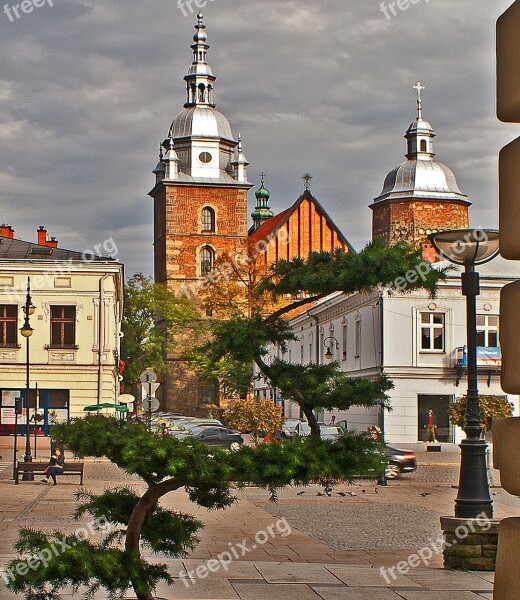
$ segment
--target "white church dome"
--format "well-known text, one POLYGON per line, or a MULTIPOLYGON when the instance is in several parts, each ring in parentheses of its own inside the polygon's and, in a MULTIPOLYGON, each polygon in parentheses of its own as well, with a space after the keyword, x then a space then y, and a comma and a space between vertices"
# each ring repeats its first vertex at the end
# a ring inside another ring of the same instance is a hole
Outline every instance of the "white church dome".
POLYGON ((221 138, 233 141, 233 136, 230 125, 226 117, 214 108, 208 107, 193 106, 184 109, 176 116, 170 128, 169 137, 174 139, 190 137, 211 138, 221 138))

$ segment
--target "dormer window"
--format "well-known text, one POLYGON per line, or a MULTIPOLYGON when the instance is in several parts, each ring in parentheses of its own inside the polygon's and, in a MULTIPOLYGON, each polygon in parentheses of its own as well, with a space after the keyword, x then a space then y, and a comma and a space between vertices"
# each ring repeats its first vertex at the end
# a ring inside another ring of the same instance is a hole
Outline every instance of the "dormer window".
POLYGON ((208 232, 215 233, 215 211, 209 207, 205 207, 202 211, 202 232, 208 232))

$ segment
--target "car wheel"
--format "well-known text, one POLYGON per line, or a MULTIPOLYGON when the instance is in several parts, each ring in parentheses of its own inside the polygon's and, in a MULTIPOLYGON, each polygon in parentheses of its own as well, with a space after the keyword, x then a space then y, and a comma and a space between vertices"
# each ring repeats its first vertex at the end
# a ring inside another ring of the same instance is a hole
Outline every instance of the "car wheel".
POLYGON ((385 470, 385 474, 386 478, 391 480, 395 479, 399 477, 401 473, 399 466, 393 464, 389 464, 386 468, 385 470))
POLYGON ((235 451, 239 450, 241 446, 240 443, 236 442, 234 442, 230 444, 229 448, 231 451, 235 451))

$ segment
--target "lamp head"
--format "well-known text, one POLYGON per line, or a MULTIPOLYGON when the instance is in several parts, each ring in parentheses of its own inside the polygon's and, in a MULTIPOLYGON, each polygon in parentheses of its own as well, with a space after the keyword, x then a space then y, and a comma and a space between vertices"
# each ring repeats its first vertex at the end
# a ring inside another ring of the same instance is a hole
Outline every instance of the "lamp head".
POLYGON ((438 254, 446 260, 455 264, 462 265, 477 265, 486 263, 495 258, 499 252, 499 236, 498 231, 494 230, 474 229, 466 229, 464 230, 454 230, 435 233, 429 235, 428 237, 438 254))
POLYGON ((23 326, 20 330, 22 336, 26 338, 28 338, 32 336, 34 330, 30 325, 28 321, 28 318, 26 316, 25 322, 23 326))

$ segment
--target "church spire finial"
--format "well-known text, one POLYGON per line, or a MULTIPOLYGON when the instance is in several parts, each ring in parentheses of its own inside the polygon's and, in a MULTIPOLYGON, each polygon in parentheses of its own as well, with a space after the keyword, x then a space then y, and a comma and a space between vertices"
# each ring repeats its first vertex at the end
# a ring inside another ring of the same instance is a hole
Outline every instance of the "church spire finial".
POLYGON ((418 115, 418 119, 422 119, 423 118, 422 107, 422 92, 426 89, 424 85, 420 82, 418 82, 413 88, 417 93, 417 99, 418 115))
POLYGON ((311 175, 307 172, 302 178, 304 181, 305 190, 308 191, 310 190, 310 183, 313 178, 312 175, 311 175))
POLYGON ((193 61, 188 73, 184 78, 187 85, 187 100, 184 108, 193 107, 207 107, 214 108, 213 95, 214 83, 216 79, 207 61, 207 55, 209 48, 207 41, 208 37, 205 30, 206 26, 203 21, 203 14, 200 12, 197 16, 196 32, 193 37, 193 43, 191 47, 193 52, 193 61))

